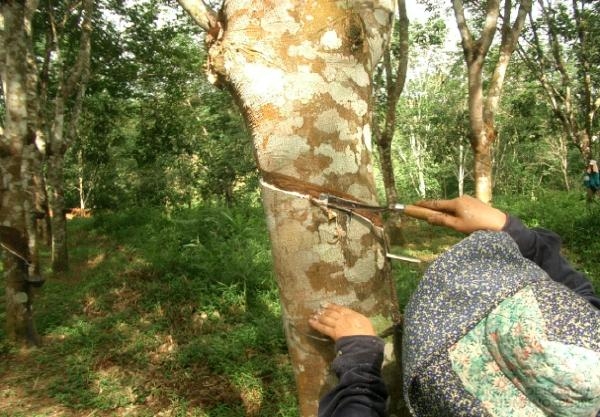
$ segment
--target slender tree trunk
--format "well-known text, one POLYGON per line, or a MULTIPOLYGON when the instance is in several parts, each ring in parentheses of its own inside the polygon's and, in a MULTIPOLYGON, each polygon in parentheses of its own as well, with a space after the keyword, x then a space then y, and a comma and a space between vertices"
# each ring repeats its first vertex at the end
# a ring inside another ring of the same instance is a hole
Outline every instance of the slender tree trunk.
MULTIPOLYGON (((296 377, 301 415, 307 417, 316 416, 318 400, 332 385, 329 365, 334 355, 332 343, 310 330, 307 320, 323 301, 329 301, 352 307, 369 316, 380 331, 399 319, 380 218, 347 213, 325 206, 322 194, 330 194, 373 204, 377 203, 371 156, 372 71, 387 41, 393 17, 393 6, 388 2, 347 2, 284 0, 273 2, 232 0, 225 3, 217 23, 214 16, 195 20, 207 26, 209 46, 209 67, 216 81, 229 87, 238 101, 252 132, 258 167, 262 174, 261 189, 272 247, 273 258, 281 300, 288 346, 296 377)), ((390 340, 384 373, 397 377, 401 374, 392 359, 393 348, 390 340)), ((398 380, 391 384, 393 397, 392 416, 396 413, 402 383, 398 380)), ((181 0, 188 11, 200 11, 204 3, 181 0)))
POLYGON ((475 192, 477 198, 484 202, 489 203, 492 199, 492 177, 491 173, 492 171, 491 166, 492 168, 491 148, 488 146, 479 146, 475 152, 474 156, 475 192))
POLYGON ((66 210, 63 185, 64 184, 63 163, 63 154, 57 155, 50 155, 47 160, 47 183, 49 190, 49 196, 51 224, 52 248, 52 271, 57 272, 67 271, 69 267, 67 239, 66 218, 66 210))
POLYGON ((35 137, 35 132, 31 132, 28 120, 27 66, 26 59, 27 47, 26 20, 27 12, 25 6, 16 2, 9 2, 1 5, 3 24, 2 30, 4 47, 2 59, 2 67, 6 108, 6 113, 4 133, 0 140, 0 244, 4 252, 3 260, 5 280, 6 314, 6 326, 9 339, 22 343, 39 344, 40 340, 34 325, 32 310, 33 288, 30 284, 29 275, 33 271, 29 266, 34 265, 29 246, 36 241, 28 238, 28 233, 33 222, 32 211, 30 168, 28 164, 29 152, 35 137))
POLYGON ((84 170, 83 151, 79 149, 78 156, 78 186, 79 204, 79 208, 83 211, 86 207, 86 194, 84 186, 84 170))
POLYGON ((27 191, 29 197, 25 200, 26 208, 26 214, 25 218, 30 262, 28 268, 28 276, 34 276, 39 277, 40 271, 38 248, 38 241, 42 236, 38 231, 38 222, 45 196, 42 191, 42 154, 38 147, 43 141, 39 127, 40 106, 38 92, 38 83, 37 64, 33 49, 33 35, 32 20, 38 6, 39 0, 27 0, 24 15, 24 28, 26 55, 25 60, 26 66, 27 118, 29 136, 24 147, 22 166, 22 174, 25 182, 24 187, 27 191))
MULTIPOLYGON (((399 54, 394 75, 391 48, 391 42, 386 45, 383 54, 383 70, 385 74, 386 106, 382 129, 378 125, 379 121, 374 118, 373 125, 373 138, 376 143, 380 159, 381 169, 387 204, 391 205, 398 202, 392 154, 392 146, 396 129, 396 107, 405 85, 408 65, 409 37, 409 21, 406 10, 405 0, 397 0, 397 23, 399 38, 399 54)), ((401 244, 405 241, 401 231, 401 215, 394 212, 389 214, 386 223, 386 231, 391 244, 401 244)))
POLYGON ((491 201, 491 151, 484 122, 483 111, 484 100, 482 76, 483 64, 496 30, 496 24, 499 13, 499 0, 490 0, 487 4, 486 18, 480 39, 474 40, 466 22, 462 0, 453 0, 453 6, 459 30, 461 35, 462 45, 468 72, 468 82, 470 141, 474 156, 474 169, 475 191, 476 197, 485 202, 491 201))
POLYGON ((46 178, 46 182, 48 189, 48 199, 51 224, 51 235, 52 239, 51 252, 51 260, 53 272, 62 272, 68 270, 68 254, 65 211, 63 184, 64 180, 63 169, 63 159, 67 146, 65 142, 64 135, 65 100, 63 96, 64 92, 64 81, 61 80, 61 84, 54 103, 54 119, 52 123, 52 128, 48 136, 50 140, 48 148, 48 154, 46 162, 47 169, 46 178))
POLYGON ((470 141, 473 152, 475 192, 476 197, 484 202, 489 203, 492 197, 492 169, 491 146, 493 137, 488 136, 494 132, 487 131, 483 115, 483 104, 484 100, 482 74, 483 62, 473 62, 469 65, 468 72, 469 120, 470 130, 470 141))
POLYGON ((395 204, 398 200, 393 165, 391 144, 389 145, 378 141, 377 145, 379 154, 383 181, 386 198, 388 204, 395 204))
POLYGON ((486 5, 484 25, 479 39, 474 39, 467 25, 462 0, 453 0, 453 6, 457 23, 461 36, 463 50, 468 71, 469 89, 470 140, 474 155, 475 195, 481 200, 487 203, 491 202, 493 189, 491 148, 496 138, 495 115, 497 111, 501 95, 503 83, 508 65, 527 16, 531 8, 531 0, 521 0, 516 20, 511 25, 512 0, 504 0, 504 7, 502 15, 502 35, 498 60, 495 64, 488 88, 487 100, 484 95, 482 72, 484 68, 484 63, 496 30, 496 25, 500 12, 500 0, 489 0, 486 5))
POLYGON ((385 76, 386 104, 385 115, 381 132, 377 125, 378 121, 374 120, 374 139, 377 145, 380 157, 382 174, 387 203, 394 204, 398 202, 394 172, 391 146, 394 138, 396 127, 396 109, 399 98, 402 93, 405 84, 408 64, 409 36, 409 21, 406 10, 405 0, 397 0, 398 17, 397 21, 399 36, 399 56, 394 74, 391 50, 391 43, 385 46, 383 58, 383 68, 385 76))
POLYGON ((426 187, 425 178, 425 167, 424 154, 425 156, 424 148, 425 146, 415 133, 410 136, 410 145, 412 153, 412 157, 414 161, 416 168, 416 173, 418 188, 417 186, 418 195, 422 198, 426 198, 427 191, 426 187))
MULTIPOLYGON (((72 68, 66 69, 60 49, 57 45, 57 60, 60 66, 58 72, 59 86, 54 102, 54 113, 50 131, 48 137, 47 180, 52 229, 52 268, 54 272, 66 271, 69 267, 64 192, 64 156, 68 148, 77 135, 77 127, 89 76, 89 72, 91 48, 92 14, 94 6, 93 0, 84 0, 82 4, 83 16, 80 26, 81 30, 79 50, 76 61, 72 68), (68 100, 73 100, 72 106, 67 108, 68 100)), ((60 31, 51 17, 54 26, 53 35, 58 46, 60 31)))
POLYGON ((465 166, 465 154, 464 145, 460 143, 459 148, 459 157, 458 172, 457 176, 458 184, 459 196, 463 196, 464 192, 465 166))

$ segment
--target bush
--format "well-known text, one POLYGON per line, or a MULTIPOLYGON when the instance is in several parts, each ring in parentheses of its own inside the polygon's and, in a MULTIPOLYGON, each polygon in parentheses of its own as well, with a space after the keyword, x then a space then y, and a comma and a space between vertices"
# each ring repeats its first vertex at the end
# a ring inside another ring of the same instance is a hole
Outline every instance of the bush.
POLYGON ((559 235, 563 242, 563 248, 567 258, 574 264, 576 268, 587 274, 595 285, 596 290, 600 293, 600 263, 597 258, 600 253, 600 241, 599 237, 600 225, 600 204, 595 203, 589 204, 585 201, 584 195, 580 192, 542 191, 534 198, 503 196, 495 200, 497 207, 518 216, 530 227, 542 227, 553 231, 559 235))

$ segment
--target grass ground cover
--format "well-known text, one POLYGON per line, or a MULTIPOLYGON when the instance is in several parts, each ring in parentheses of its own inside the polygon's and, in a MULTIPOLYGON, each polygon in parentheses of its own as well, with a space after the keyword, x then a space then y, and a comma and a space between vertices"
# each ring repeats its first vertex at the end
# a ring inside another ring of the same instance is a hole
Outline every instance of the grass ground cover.
MULTIPOLYGON (((260 207, 240 206, 235 208, 207 207, 170 213, 148 210, 107 213, 70 222, 71 271, 67 274, 49 277, 35 304, 38 328, 45 338, 43 348, 25 352, 17 351, 0 338, 0 416, 190 416, 213 417, 256 416, 297 416, 294 381, 286 350, 263 213, 260 207)), ((497 206, 521 216, 528 225, 552 228, 563 236, 568 257, 595 280, 596 289, 600 289, 599 241, 600 210, 589 206, 576 194, 548 193, 535 200, 498 199, 497 206)), ((460 239, 460 235, 407 218, 404 224, 405 245, 393 250, 425 260, 422 264, 393 263, 400 303, 404 306, 427 266, 435 257, 460 239)))

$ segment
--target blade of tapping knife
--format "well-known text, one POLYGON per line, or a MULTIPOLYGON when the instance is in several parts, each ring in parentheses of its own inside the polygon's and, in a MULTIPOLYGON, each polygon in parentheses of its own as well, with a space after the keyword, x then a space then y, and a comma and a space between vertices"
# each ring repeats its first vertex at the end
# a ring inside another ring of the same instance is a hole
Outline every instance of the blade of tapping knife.
POLYGON ((371 205, 364 203, 359 202, 346 199, 328 194, 320 194, 320 200, 342 207, 352 209, 357 209, 375 211, 385 211, 389 209, 387 207, 383 207, 371 205))
POLYGON ((420 259, 403 255, 399 255, 389 253, 385 256, 391 259, 400 260, 415 263, 419 263, 423 262, 420 259))

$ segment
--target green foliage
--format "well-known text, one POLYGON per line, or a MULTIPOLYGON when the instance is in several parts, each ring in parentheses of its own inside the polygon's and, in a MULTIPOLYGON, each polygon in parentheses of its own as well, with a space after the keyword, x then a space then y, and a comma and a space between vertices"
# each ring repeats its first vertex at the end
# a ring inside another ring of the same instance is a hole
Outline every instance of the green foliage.
POLYGON ((259 290, 268 288, 271 276, 268 246, 264 240, 265 227, 261 208, 247 206, 241 206, 235 209, 225 209, 221 207, 203 207, 192 210, 178 211, 169 216, 162 214, 158 209, 141 209, 101 214, 94 218, 93 226, 103 233, 109 234, 122 241, 129 241, 136 247, 141 247, 145 257, 152 260, 151 273, 166 280, 189 279, 197 279, 205 287, 220 288, 226 296, 227 290, 232 286, 240 285, 239 290, 248 292, 247 296, 252 296, 259 290))
POLYGON ((171 207, 185 205, 189 207, 201 201, 220 200, 232 204, 257 186, 251 142, 240 115, 227 94, 210 86, 200 72, 205 60, 205 52, 199 35, 194 27, 184 23, 185 19, 174 19, 172 15, 183 11, 178 7, 174 9, 157 1, 145 1, 126 8, 112 4, 103 11, 112 18, 98 24, 99 29, 94 34, 93 74, 88 91, 78 142, 67 151, 67 206, 77 206, 82 198, 87 207, 111 209, 135 206, 171 207))
POLYGON ((396 174, 400 194, 406 199, 431 198, 457 194, 459 170, 461 164, 468 172, 470 168, 470 147, 467 140, 467 115, 464 80, 440 66, 431 68, 431 72, 424 72, 420 78, 410 81, 407 86, 408 91, 401 98, 399 104, 397 138, 392 147, 396 161, 396 174))
POLYGON ((116 414, 124 407, 141 415, 156 415, 165 410, 171 415, 236 416, 253 414, 258 416, 297 415, 293 376, 287 355, 277 288, 273 279, 269 245, 262 208, 250 205, 239 205, 233 208, 210 206, 167 213, 156 209, 139 209, 100 213, 92 218, 69 222, 73 263, 71 274, 50 278, 36 303, 38 329, 45 337, 45 346, 29 358, 16 362, 10 347, 1 351, 4 365, 0 366, 0 378, 7 372, 17 372, 22 381, 32 378, 42 381, 37 388, 37 394, 71 410, 102 410, 116 414))
POLYGON ((553 108, 556 121, 563 124, 570 140, 579 148, 583 158, 589 158, 587 146, 591 146, 591 155, 595 155, 600 151, 598 141, 592 139, 590 144, 584 138, 590 139, 594 136, 600 123, 594 111, 598 88, 600 84, 600 74, 597 70, 600 59, 600 50, 597 40, 600 35, 599 7, 597 2, 567 2, 557 1, 547 3, 538 16, 524 31, 523 36, 521 58, 528 63, 528 68, 536 79, 543 77, 548 93, 546 98, 547 106, 553 108))
POLYGON ((592 203, 586 203, 583 193, 579 192, 570 193, 551 191, 538 192, 535 197, 504 196, 495 200, 495 205, 504 210, 519 216, 529 227, 540 227, 554 231, 560 236, 565 247, 565 252, 576 267, 587 274, 595 285, 596 290, 600 290, 600 266, 597 261, 597 255, 600 251, 600 241, 596 232, 600 224, 600 203, 596 201, 592 203))
POLYGON ((433 16, 424 23, 418 22, 413 23, 410 28, 411 38, 413 41, 413 47, 424 48, 429 48, 433 46, 442 46, 447 36, 447 29, 446 22, 441 18, 437 16, 433 16))

